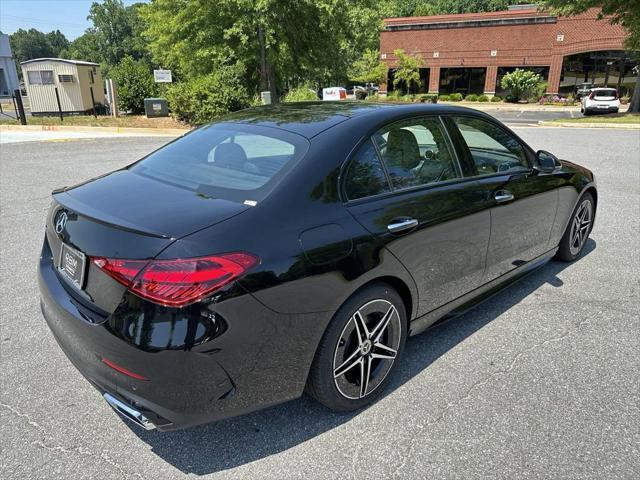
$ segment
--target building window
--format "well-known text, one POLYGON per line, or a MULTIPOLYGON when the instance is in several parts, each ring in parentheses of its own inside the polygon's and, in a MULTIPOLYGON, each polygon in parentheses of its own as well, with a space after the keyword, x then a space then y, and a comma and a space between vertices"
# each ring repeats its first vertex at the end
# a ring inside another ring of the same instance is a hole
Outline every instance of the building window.
POLYGON ((28 79, 29 84, 42 84, 41 76, 39 71, 27 71, 28 79))
POLYGON ((40 71, 41 79, 42 80, 42 84, 54 84, 54 78, 53 71, 40 71))
POLYGON ((57 76, 60 83, 72 83, 74 82, 74 78, 72 74, 62 74, 57 76))

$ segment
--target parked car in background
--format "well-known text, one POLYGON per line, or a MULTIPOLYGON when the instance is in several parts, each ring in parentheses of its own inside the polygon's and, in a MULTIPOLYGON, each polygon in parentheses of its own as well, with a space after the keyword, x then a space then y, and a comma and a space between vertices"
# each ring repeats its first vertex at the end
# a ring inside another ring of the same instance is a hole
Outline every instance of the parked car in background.
POLYGON ((582 97, 581 102, 581 112, 585 115, 589 115, 593 113, 618 113, 620 106, 620 102, 616 88, 594 88, 590 90, 589 94, 582 97))
POLYGON ((591 89, 594 88, 594 84, 586 82, 576 86, 575 99, 580 100, 583 96, 588 95, 591 89))
MULTIPOLYGON (((356 410, 372 402, 394 378, 407 337, 422 332, 442 318, 461 312, 553 258, 571 262, 579 257, 595 221, 597 197, 594 175, 588 169, 533 149, 500 122, 477 110, 437 105, 391 105, 337 101, 281 104, 239 111, 189 133, 131 165, 89 181, 54 191, 39 261, 39 277, 42 312, 60 346, 74 364, 117 412, 145 429, 171 430, 238 415, 299 397, 305 391, 327 407, 339 411, 356 410)), ((51 403, 52 416, 62 407, 51 403)))

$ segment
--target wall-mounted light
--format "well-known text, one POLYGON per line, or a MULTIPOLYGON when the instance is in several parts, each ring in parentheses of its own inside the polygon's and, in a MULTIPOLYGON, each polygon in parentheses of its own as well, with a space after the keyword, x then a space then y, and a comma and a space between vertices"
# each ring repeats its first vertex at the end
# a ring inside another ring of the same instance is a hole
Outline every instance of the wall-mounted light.
POLYGON ((439 53, 438 51, 434 51, 433 54, 433 58, 439 58, 439 53))
POLYGON ((564 40, 564 34, 562 33, 558 33, 557 36, 557 42, 563 42, 564 40))
POLYGON ((493 57, 496 57, 498 52, 497 50, 491 50, 490 54, 492 58, 493 57))

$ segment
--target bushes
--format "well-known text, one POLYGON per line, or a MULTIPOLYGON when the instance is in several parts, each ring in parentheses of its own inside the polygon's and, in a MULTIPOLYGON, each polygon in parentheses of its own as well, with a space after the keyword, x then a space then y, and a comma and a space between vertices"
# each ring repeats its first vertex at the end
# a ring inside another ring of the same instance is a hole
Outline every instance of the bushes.
MULTIPOLYGON (((538 89, 541 82, 541 76, 532 71, 524 70, 516 68, 513 72, 508 73, 503 76, 500 83, 502 88, 509 91, 514 103, 518 102, 522 99, 527 99, 538 89)), ((507 96, 507 101, 509 101, 509 96, 507 96)))
POLYGON ((462 94, 458 93, 455 93, 450 95, 450 101, 455 102, 462 101, 463 99, 463 98, 462 94))
POLYGON ((465 99, 466 101, 471 102, 477 102, 478 100, 478 96, 475 94, 470 94, 465 97, 465 99))
POLYGON ((423 94, 419 96, 419 101, 423 103, 437 103, 439 97, 435 94, 423 94))
POLYGON ((235 67, 223 67, 210 74, 191 78, 190 80, 174 84, 167 89, 167 96, 169 107, 177 118, 192 124, 202 124, 233 111, 248 107, 251 103, 251 99, 243 85, 241 74, 242 70, 235 67))
POLYGON ((439 95, 438 98, 439 101, 450 101, 450 96, 445 94, 443 95, 439 95))
POLYGON ((318 100, 318 96, 314 89, 308 84, 304 84, 300 86, 289 90, 282 100, 284 102, 296 102, 313 101, 318 100))
POLYGON ((491 99, 490 101, 495 103, 500 102, 502 101, 502 97, 498 96, 499 95, 494 95, 491 99))
POLYGON ((487 102, 489 101, 489 97, 488 96, 483 94, 483 95, 478 96, 477 102, 487 102))
POLYGON ((135 60, 130 56, 126 56, 114 67, 110 71, 110 76, 116 81, 118 96, 118 106, 120 110, 129 111, 135 114, 144 113, 144 98, 153 97, 157 95, 157 86, 154 81, 153 76, 148 67, 144 64, 135 60))

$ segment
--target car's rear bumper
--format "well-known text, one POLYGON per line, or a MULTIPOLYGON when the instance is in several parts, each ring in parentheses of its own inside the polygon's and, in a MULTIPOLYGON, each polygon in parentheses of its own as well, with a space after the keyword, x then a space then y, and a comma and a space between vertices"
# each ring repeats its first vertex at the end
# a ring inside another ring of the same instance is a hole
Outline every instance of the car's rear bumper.
POLYGON ((100 392, 140 413, 155 427, 161 430, 177 429, 230 417, 289 400, 302 394, 315 349, 326 324, 326 314, 296 316, 275 314, 247 293, 216 305, 183 311, 145 305, 136 297, 123 301, 113 314, 100 323, 88 321, 82 305, 67 290, 49 260, 44 255, 39 264, 39 282, 42 312, 55 338, 71 362, 100 392), (197 342, 189 342, 202 328, 200 315, 205 311, 225 326, 221 329, 212 329, 197 342), (107 365, 104 360, 121 367, 144 379, 134 378, 107 365))
POLYGON ((591 107, 585 108, 585 112, 592 113, 617 113, 619 110, 619 108, 615 106, 611 106, 609 107, 591 107))

